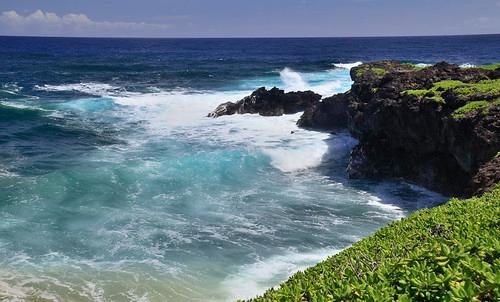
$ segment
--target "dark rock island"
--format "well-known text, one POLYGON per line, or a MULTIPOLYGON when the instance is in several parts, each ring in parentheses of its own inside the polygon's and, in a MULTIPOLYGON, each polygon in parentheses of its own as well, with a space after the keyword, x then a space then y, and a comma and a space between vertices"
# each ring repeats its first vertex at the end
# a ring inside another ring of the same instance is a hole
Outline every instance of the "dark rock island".
POLYGON ((263 116, 279 116, 285 114, 293 114, 299 112, 301 112, 319 102, 322 96, 311 91, 299 92, 290 92, 286 93, 282 90, 275 87, 269 90, 264 87, 261 87, 253 92, 251 95, 244 98, 236 103, 231 102, 227 102, 220 105, 212 112, 207 115, 210 117, 219 117, 225 115, 231 115, 236 113, 241 114, 249 113, 254 114, 259 114, 263 116))
POLYGON ((500 65, 487 66, 480 68, 464 68, 444 62, 425 68, 393 61, 381 61, 362 65, 351 69, 351 77, 354 82, 350 90, 319 101, 322 97, 310 91, 285 93, 277 88, 269 90, 261 88, 237 103, 226 103, 219 106, 210 116, 218 116, 237 113, 258 113, 262 115, 279 115, 305 111, 297 125, 310 129, 327 130, 346 126, 352 135, 360 141, 352 151, 347 169, 348 176, 352 178, 387 178, 402 177, 444 194, 459 196, 470 196, 491 190, 500 179, 500 65))

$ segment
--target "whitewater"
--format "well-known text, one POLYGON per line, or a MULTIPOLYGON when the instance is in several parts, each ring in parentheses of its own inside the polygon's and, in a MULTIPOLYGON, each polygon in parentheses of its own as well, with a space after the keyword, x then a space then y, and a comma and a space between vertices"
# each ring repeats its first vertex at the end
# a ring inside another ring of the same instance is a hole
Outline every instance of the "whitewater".
POLYGON ((33 123, 32 134, 17 135, 12 128, 11 136, 21 141, 0 167, 0 184, 3 202, 0 220, 0 297, 12 301, 44 299, 51 301, 230 301, 240 298, 249 298, 285 280, 292 274, 325 259, 390 222, 403 217, 412 211, 442 201, 443 197, 402 181, 352 181, 345 178, 344 168, 349 151, 357 142, 344 129, 334 133, 310 131, 295 126, 300 114, 277 117, 263 117, 256 115, 235 115, 213 119, 205 116, 221 102, 239 100, 259 86, 278 86, 288 91, 311 90, 326 96, 348 90, 351 84, 348 69, 361 63, 333 65, 331 69, 315 72, 299 72, 287 67, 264 76, 247 78, 215 90, 197 90, 182 88, 167 90, 151 86, 140 93, 111 83, 93 82, 33 85, 32 93, 84 93, 90 96, 46 101, 41 97, 22 96, 23 88, 11 85, 2 88, 10 97, 1 102, 2 115, 12 118, 11 127, 27 127, 25 123, 33 123), (23 142, 40 140, 41 148, 26 150, 20 147, 23 142))

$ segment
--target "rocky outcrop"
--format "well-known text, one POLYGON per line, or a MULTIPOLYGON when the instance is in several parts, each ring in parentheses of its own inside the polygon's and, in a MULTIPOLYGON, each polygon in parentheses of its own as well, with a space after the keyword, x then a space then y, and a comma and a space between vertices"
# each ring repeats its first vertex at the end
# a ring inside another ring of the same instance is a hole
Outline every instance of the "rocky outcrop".
POLYGON ((251 95, 244 98, 236 103, 228 102, 221 104, 212 112, 207 115, 210 117, 219 117, 224 115, 241 114, 249 113, 254 114, 259 114, 265 116, 279 116, 285 114, 292 114, 303 111, 317 104, 322 96, 311 91, 297 92, 290 92, 286 93, 282 90, 275 87, 269 90, 264 87, 261 87, 253 92, 251 95))
POLYGON ((307 108, 297 123, 298 127, 325 129, 336 127, 347 127, 348 116, 349 94, 345 93, 343 94, 338 94, 328 98, 326 98, 312 106, 307 108))
POLYGON ((490 160, 481 166, 476 174, 472 179, 468 194, 481 194, 493 190, 500 181, 500 154, 497 154, 494 158, 490 160))
POLYGON ((498 70, 485 70, 477 68, 461 68, 454 64, 440 63, 428 68, 420 69, 414 66, 391 61, 383 61, 370 64, 364 64, 351 70, 351 76, 354 82, 349 92, 335 96, 328 102, 323 101, 305 112, 298 125, 319 128, 331 127, 341 125, 343 120, 342 107, 347 106, 347 125, 352 135, 359 140, 359 145, 352 150, 347 172, 351 178, 360 178, 403 177, 445 194, 466 196, 482 192, 500 180, 498 161, 495 157, 500 149, 500 83, 498 70))
POLYGON ((216 117, 238 113, 252 113, 269 116, 304 112, 297 123, 301 127, 324 130, 340 127, 347 127, 352 135, 359 140, 359 144, 352 150, 347 169, 350 178, 405 178, 441 193, 458 196, 468 196, 482 193, 492 188, 500 179, 500 67, 476 68, 464 68, 443 62, 430 67, 422 68, 393 61, 381 61, 362 65, 351 69, 351 77, 354 82, 350 90, 321 100, 321 96, 311 91, 286 93, 282 90, 275 88, 267 91, 263 86, 236 103, 229 102, 219 105, 209 116, 216 117))

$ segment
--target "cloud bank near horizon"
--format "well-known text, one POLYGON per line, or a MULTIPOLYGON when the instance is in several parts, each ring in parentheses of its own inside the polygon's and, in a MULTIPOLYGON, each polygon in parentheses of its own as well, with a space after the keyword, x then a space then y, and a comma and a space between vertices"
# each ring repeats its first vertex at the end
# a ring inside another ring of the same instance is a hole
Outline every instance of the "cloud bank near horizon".
POLYGON ((0 35, 26 35, 49 36, 65 36, 88 37, 119 37, 142 36, 160 37, 167 35, 173 26, 169 24, 159 24, 128 22, 94 21, 84 14, 79 14, 71 13, 60 16, 55 13, 44 11, 39 9, 31 14, 25 16, 18 14, 15 10, 5 11, 0 14, 0 35))

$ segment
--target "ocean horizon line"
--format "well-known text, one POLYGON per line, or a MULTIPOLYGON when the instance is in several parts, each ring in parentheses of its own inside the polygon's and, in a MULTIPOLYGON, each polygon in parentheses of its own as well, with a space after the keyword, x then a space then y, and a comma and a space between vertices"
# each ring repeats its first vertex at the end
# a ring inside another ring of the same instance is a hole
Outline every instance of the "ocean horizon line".
POLYGON ((479 33, 475 34, 446 34, 424 35, 378 35, 356 36, 273 36, 269 37, 257 36, 250 36, 246 37, 242 36, 226 37, 219 37, 215 36, 211 37, 150 37, 128 36, 54 36, 32 35, 0 35, 0 38, 45 38, 68 39, 139 39, 162 40, 195 40, 207 39, 228 40, 233 39, 237 40, 246 39, 321 39, 372 39, 403 38, 417 38, 440 37, 463 37, 486 36, 500 36, 500 33, 479 33))

